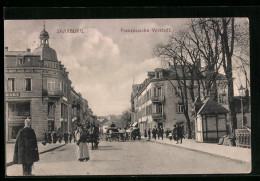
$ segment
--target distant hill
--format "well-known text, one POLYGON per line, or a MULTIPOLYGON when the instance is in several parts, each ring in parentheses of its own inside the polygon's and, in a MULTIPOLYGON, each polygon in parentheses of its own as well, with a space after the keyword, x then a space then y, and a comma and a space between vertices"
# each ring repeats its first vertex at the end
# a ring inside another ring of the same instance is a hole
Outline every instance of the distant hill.
POLYGON ((106 116, 108 117, 108 121, 102 125, 107 126, 109 126, 113 123, 111 122, 115 123, 116 126, 120 128, 125 128, 126 125, 125 120, 124 122, 121 118, 121 115, 108 115, 110 116, 106 116))

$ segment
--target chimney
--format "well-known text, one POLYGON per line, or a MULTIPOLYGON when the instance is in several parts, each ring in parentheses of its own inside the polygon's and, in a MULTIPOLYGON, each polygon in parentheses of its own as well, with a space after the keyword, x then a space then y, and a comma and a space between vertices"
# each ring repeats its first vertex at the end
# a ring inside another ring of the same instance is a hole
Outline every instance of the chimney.
POLYGON ((29 48, 27 48, 27 52, 30 52, 32 50, 29 48))
POLYGON ((5 51, 8 51, 8 47, 5 47, 5 51))

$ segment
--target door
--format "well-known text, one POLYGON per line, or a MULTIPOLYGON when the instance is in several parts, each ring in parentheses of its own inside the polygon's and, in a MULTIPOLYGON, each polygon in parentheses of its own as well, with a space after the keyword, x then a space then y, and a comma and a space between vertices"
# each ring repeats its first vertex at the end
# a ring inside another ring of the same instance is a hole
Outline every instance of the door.
POLYGON ((48 131, 54 131, 54 120, 53 119, 49 119, 48 122, 48 131))

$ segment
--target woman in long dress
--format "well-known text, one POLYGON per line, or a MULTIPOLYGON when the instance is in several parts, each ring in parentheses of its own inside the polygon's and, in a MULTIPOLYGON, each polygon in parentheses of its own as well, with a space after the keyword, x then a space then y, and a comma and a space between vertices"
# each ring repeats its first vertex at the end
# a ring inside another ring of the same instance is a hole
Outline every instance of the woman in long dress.
POLYGON ((84 161, 84 160, 88 161, 89 159, 89 153, 87 141, 87 134, 85 130, 83 130, 80 126, 79 129, 76 135, 78 148, 78 160, 80 161, 84 161))

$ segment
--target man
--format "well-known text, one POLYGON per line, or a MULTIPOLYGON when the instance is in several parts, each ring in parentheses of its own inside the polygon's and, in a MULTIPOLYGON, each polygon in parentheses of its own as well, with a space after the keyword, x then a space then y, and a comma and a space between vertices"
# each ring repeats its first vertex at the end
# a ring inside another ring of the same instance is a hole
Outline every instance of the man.
POLYGON ((48 143, 50 144, 52 141, 52 135, 50 130, 49 129, 48 136, 48 143))
POLYGON ((180 140, 180 144, 182 144, 183 133, 182 129, 180 125, 178 125, 177 128, 177 145, 179 140, 180 140))
POLYGON ((72 139, 72 133, 70 129, 69 134, 69 143, 71 143, 72 139))
POLYGON ((151 128, 149 128, 148 133, 148 137, 150 141, 151 138, 151 128))
POLYGON ((152 131, 153 138, 156 140, 156 127, 155 125, 152 131))
POLYGON ((22 164, 23 168, 23 175, 26 176, 32 175, 32 167, 33 163, 38 161, 39 159, 38 147, 37 142, 36 136, 34 131, 31 127, 31 121, 28 117, 25 121, 25 127, 21 129, 18 133, 16 140, 14 152, 13 163, 16 164, 22 164))
POLYGON ((68 136, 69 136, 67 131, 65 131, 64 136, 65 145, 66 144, 68 144, 68 136))
POLYGON ((160 126, 160 134, 163 141, 164 128, 163 130, 162 126, 160 126))
POLYGON ((57 134, 55 129, 52 133, 53 143, 56 144, 57 138, 57 134))

